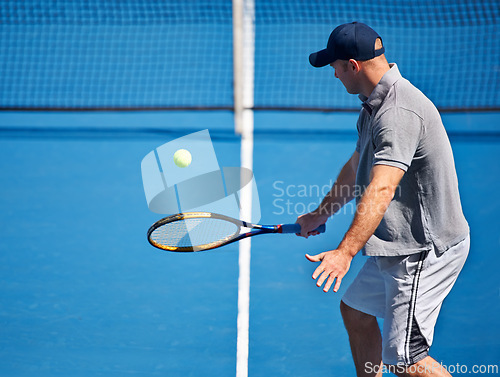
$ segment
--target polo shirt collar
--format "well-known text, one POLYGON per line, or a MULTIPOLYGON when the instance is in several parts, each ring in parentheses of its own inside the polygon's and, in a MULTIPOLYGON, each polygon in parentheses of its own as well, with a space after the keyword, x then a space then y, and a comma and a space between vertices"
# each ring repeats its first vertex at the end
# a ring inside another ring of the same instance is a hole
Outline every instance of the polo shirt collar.
POLYGON ((376 112, 387 95, 392 86, 402 77, 396 64, 391 62, 390 66, 390 70, 385 73, 370 95, 371 96, 367 97, 361 94, 358 96, 363 103, 362 104, 363 108, 371 115, 376 112))

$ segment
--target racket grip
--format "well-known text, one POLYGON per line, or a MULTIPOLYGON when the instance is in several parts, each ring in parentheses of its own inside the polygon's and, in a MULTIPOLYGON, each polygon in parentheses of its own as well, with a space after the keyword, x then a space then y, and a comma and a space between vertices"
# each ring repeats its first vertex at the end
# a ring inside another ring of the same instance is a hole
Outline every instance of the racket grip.
MULTIPOLYGON (((301 232, 301 228, 300 224, 296 223, 294 224, 282 224, 281 227, 281 233, 299 233, 301 232)), ((315 230, 321 233, 325 233, 326 228, 325 224, 324 224, 315 229, 315 230)))

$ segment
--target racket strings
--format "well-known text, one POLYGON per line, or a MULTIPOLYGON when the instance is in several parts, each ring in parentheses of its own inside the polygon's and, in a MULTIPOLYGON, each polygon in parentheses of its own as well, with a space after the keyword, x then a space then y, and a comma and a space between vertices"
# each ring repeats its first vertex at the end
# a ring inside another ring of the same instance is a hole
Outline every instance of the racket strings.
POLYGON ((213 218, 187 218, 180 220, 165 224, 154 230, 151 235, 151 239, 155 242, 162 245, 175 248, 188 248, 223 242, 231 238, 239 233, 239 226, 229 221, 213 218))

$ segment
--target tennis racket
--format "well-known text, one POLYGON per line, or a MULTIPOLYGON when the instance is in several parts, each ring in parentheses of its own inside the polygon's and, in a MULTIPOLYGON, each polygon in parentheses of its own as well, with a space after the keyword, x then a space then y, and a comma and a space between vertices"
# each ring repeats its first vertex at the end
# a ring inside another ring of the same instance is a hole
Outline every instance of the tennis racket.
MULTIPOLYGON (((253 224, 222 215, 208 212, 186 212, 166 217, 158 221, 150 227, 147 233, 148 240, 151 245, 160 249, 176 252, 191 252, 208 250, 220 247, 240 240, 249 237, 262 234, 279 233, 300 233, 301 229, 300 224, 261 225, 253 224), (251 230, 241 234, 242 228, 248 228, 251 230)), ((315 230, 321 233, 325 232, 325 225, 322 225, 315 230)))

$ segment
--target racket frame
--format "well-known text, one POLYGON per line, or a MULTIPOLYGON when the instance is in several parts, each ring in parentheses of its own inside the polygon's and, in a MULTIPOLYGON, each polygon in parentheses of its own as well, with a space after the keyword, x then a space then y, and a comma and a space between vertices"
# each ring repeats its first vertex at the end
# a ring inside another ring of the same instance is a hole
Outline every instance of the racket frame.
POLYGON ((154 223, 149 229, 147 233, 148 242, 155 247, 163 250, 175 252, 192 252, 209 250, 235 242, 248 237, 261 234, 278 233, 282 233, 283 231, 282 225, 264 225, 254 224, 240 220, 235 219, 224 215, 208 212, 184 212, 163 218, 154 223), (201 245, 186 247, 180 247, 164 245, 153 240, 151 236, 155 230, 167 224, 190 218, 209 218, 222 220, 230 222, 238 226, 238 230, 232 235, 216 241, 201 245), (242 227, 252 229, 251 231, 244 233, 240 233, 242 227))

